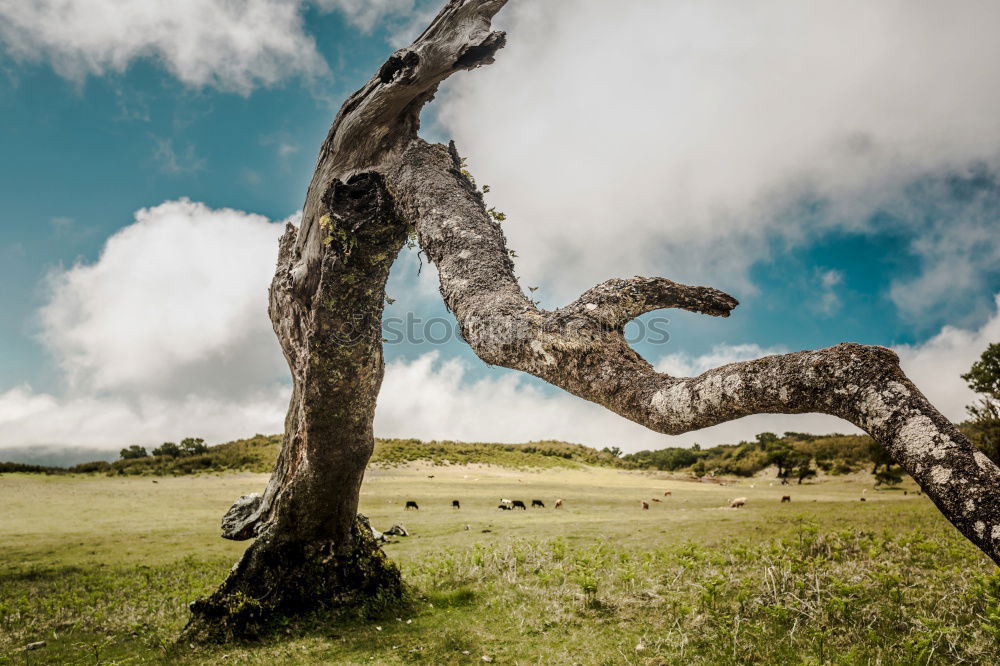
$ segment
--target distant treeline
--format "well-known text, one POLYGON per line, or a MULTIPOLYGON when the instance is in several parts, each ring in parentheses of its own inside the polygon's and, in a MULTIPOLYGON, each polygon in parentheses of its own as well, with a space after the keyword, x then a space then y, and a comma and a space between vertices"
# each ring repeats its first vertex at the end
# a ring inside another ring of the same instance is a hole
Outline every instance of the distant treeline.
MULTIPOLYGON (((578 467, 584 465, 667 471, 699 476, 751 476, 773 466, 777 476, 799 482, 816 475, 820 471, 835 475, 865 470, 873 474, 878 482, 892 484, 901 480, 902 473, 881 446, 865 435, 815 435, 787 431, 782 437, 766 431, 757 435, 754 440, 711 447, 669 448, 624 454, 616 446, 599 450, 582 445, 556 441, 542 441, 523 444, 423 441, 416 439, 377 439, 371 462, 378 465, 393 466, 419 461, 435 464, 484 464, 518 468, 578 467)), ((133 445, 121 450, 121 459, 112 462, 98 461, 63 467, 0 462, 0 473, 17 472, 55 474, 78 473, 102 473, 112 475, 183 475, 204 472, 244 471, 262 473, 271 471, 281 443, 281 435, 259 435, 214 446, 207 446, 200 438, 185 438, 178 444, 167 442, 149 452, 143 446, 133 445)), ((990 451, 980 443, 966 423, 961 428, 989 455, 990 451)))
POLYGON ((850 473, 867 469, 882 483, 898 483, 903 477, 882 447, 865 435, 848 435, 836 434, 820 436, 788 431, 782 437, 768 431, 757 435, 754 441, 743 441, 737 444, 725 444, 703 449, 696 444, 690 448, 670 448, 626 454, 623 459, 643 469, 654 469, 666 471, 688 471, 697 476, 711 475, 752 476, 769 467, 774 467, 777 477, 800 482, 817 475, 818 470, 835 475, 850 473))
MULTIPOLYGON (((621 458, 639 468, 689 472, 697 476, 714 475, 751 476, 769 467, 774 467, 778 477, 801 481, 816 475, 818 470, 835 475, 867 470, 881 483, 899 483, 903 472, 893 462, 883 447, 866 435, 814 435, 796 432, 785 432, 782 437, 766 431, 757 435, 753 441, 743 441, 737 444, 726 444, 703 449, 696 445, 690 448, 670 448, 626 454, 621 458)), ((995 455, 996 451, 971 422, 963 422, 958 426, 980 450, 1000 465, 995 455)))
MULTIPOLYGON (((78 473, 103 473, 113 475, 182 475, 205 472, 242 471, 266 473, 271 471, 281 443, 281 435, 259 435, 214 446, 206 446, 201 439, 187 438, 176 444, 168 442, 148 452, 144 446, 132 445, 122 450, 120 459, 112 462, 102 461, 89 462, 69 467, 57 467, 0 462, 0 472, 22 472, 55 474, 78 473)), ((415 439, 377 439, 371 460, 373 464, 392 466, 423 460, 433 464, 472 464, 476 463, 525 468, 576 467, 583 465, 597 465, 627 467, 633 466, 619 457, 617 449, 600 451, 586 446, 556 441, 544 441, 521 444, 423 441, 415 439)))

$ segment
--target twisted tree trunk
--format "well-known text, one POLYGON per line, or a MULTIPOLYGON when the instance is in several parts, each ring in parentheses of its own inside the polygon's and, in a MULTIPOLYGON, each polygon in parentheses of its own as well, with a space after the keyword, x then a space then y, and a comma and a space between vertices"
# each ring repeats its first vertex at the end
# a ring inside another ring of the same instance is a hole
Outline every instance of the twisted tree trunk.
POLYGON ((292 373, 294 388, 281 452, 265 494, 240 498, 223 520, 223 537, 256 540, 215 594, 194 604, 189 636, 226 637, 257 632, 270 616, 339 604, 398 599, 403 592, 398 573, 373 542, 366 520, 356 515, 360 483, 373 446, 372 419, 383 370, 380 326, 385 280, 410 228, 439 272, 442 296, 460 324, 463 337, 485 362, 527 372, 659 432, 677 434, 757 413, 825 413, 842 417, 873 435, 916 480, 945 515, 975 546, 1000 563, 1000 504, 996 499, 1000 470, 931 405, 900 370, 897 357, 888 349, 851 344, 727 365, 688 379, 659 374, 624 341, 623 328, 633 318, 659 308, 679 308, 714 316, 728 316, 738 301, 714 288, 685 286, 663 278, 611 279, 595 287, 567 306, 552 312, 538 309, 517 284, 501 227, 486 212, 481 194, 463 173, 455 146, 429 145, 418 137, 419 111, 449 74, 491 63, 506 36, 489 30, 491 19, 507 0, 451 0, 412 45, 393 54, 372 79, 344 103, 323 145, 305 203, 301 229, 288 226, 280 244, 278 267, 271 289, 270 314, 292 373))

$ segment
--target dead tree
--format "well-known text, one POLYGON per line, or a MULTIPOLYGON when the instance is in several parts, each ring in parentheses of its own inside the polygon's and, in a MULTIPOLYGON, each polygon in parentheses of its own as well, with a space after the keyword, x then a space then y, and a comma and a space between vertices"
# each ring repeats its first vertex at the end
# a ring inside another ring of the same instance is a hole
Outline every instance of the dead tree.
POLYGON ((193 605, 188 635, 222 638, 255 632, 275 614, 292 614, 319 607, 399 599, 403 589, 398 571, 382 554, 357 510, 360 485, 373 445, 372 420, 383 371, 380 324, 387 273, 408 235, 413 234, 439 274, 441 293, 473 351, 487 363, 527 372, 658 432, 676 435, 756 413, 824 413, 840 417, 869 432, 920 485, 950 521, 990 558, 1000 563, 1000 506, 996 494, 1000 471, 927 401, 900 369, 896 355, 886 348, 849 344, 731 364, 686 379, 657 372, 624 341, 623 328, 630 320, 653 310, 672 307, 725 318, 738 301, 713 288, 682 285, 664 278, 636 277, 604 281, 561 309, 541 311, 518 285, 501 226, 487 213, 481 193, 463 171, 455 146, 430 145, 418 137, 420 111, 450 74, 489 64, 505 42, 505 33, 491 31, 491 20, 507 0, 450 0, 412 45, 393 53, 369 82, 344 102, 321 148, 299 228, 288 225, 280 242, 277 270, 270 291, 270 316, 292 373, 293 389, 281 451, 265 493, 240 498, 223 520, 224 537, 255 540, 218 591, 193 605))

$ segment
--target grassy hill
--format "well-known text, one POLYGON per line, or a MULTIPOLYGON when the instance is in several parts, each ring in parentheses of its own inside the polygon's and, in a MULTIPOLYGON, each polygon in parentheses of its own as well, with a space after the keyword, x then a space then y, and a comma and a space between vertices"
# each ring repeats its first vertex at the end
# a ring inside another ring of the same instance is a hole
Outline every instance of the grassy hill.
MULTIPOLYGON (((548 440, 517 444, 480 442, 426 441, 415 439, 377 439, 371 462, 375 466, 391 467, 419 461, 437 465, 485 464, 514 468, 577 468, 584 465, 665 471, 697 476, 749 477, 775 467, 778 475, 794 481, 805 480, 821 472, 833 476, 869 470, 880 483, 891 485, 901 481, 902 473, 881 447, 866 435, 815 435, 787 431, 781 436, 765 432, 757 435, 754 440, 705 448, 664 448, 620 455, 607 449, 599 450, 584 445, 548 440)), ((281 445, 281 435, 259 435, 209 447, 200 444, 195 452, 170 445, 177 455, 148 455, 138 446, 141 455, 112 461, 100 460, 68 466, 0 462, 0 473, 18 472, 56 474, 75 473, 102 473, 116 475, 180 475, 231 471, 270 472, 281 445)))
MULTIPOLYGON (((542 441, 519 444, 436 441, 425 442, 417 439, 377 439, 371 464, 389 467, 422 460, 437 465, 462 464, 482 464, 518 468, 575 468, 585 465, 628 467, 633 465, 606 451, 601 451, 582 445, 556 441, 542 441)), ((281 445, 281 435, 259 435, 209 447, 206 453, 184 456, 151 455, 117 460, 113 462, 97 461, 63 467, 0 462, 0 472, 17 472, 54 474, 75 473, 100 473, 130 475, 181 475, 208 472, 243 471, 266 473, 271 471, 281 445)))

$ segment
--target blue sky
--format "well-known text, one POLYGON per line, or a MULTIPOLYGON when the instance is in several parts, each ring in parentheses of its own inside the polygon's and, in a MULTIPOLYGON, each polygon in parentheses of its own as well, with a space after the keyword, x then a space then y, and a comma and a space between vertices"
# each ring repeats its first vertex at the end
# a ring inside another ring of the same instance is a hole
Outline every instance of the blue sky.
MULTIPOLYGON (((983 29, 998 11, 988 3, 972 3, 961 16, 933 6, 907 12, 890 5, 771 3, 783 23, 760 29, 761 17, 724 3, 625 3, 619 13, 592 0, 576 4, 512 2, 498 20, 511 36, 496 64, 449 83, 424 115, 425 137, 455 137, 480 182, 492 184, 491 201, 508 214, 507 230, 522 279, 548 308, 613 275, 652 274, 724 288, 742 302, 732 319, 714 319, 669 310, 644 317, 668 328, 670 341, 635 345, 649 360, 667 372, 698 372, 715 363, 851 341, 895 347, 926 393, 956 419, 969 398, 957 376, 1000 331, 995 295, 1000 291, 1000 94, 991 89, 1000 51, 983 29)), ((280 429, 288 378, 266 317, 266 295, 280 224, 299 210, 318 147, 342 98, 365 82, 387 55, 423 24, 434 3, 256 0, 251 5, 274 16, 267 41, 253 48, 255 23, 175 32, 214 3, 179 3, 111 30, 74 0, 63 15, 0 3, 0 74, 0 199, 4 204, 0 235, 0 447, 54 444, 104 447, 198 435, 217 440, 280 429), (215 267, 206 259, 214 249, 225 258, 215 267)), ((388 344, 389 369, 375 428, 383 435, 520 441, 550 437, 637 448, 740 439, 760 430, 847 430, 846 424, 820 417, 760 417, 677 438, 656 435, 529 378, 484 366, 460 341, 441 344, 388 344)), ((409 251, 394 268, 386 317, 449 318, 436 293, 435 272, 409 251)))

